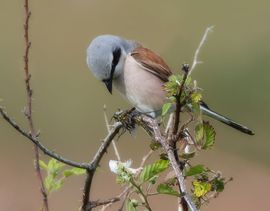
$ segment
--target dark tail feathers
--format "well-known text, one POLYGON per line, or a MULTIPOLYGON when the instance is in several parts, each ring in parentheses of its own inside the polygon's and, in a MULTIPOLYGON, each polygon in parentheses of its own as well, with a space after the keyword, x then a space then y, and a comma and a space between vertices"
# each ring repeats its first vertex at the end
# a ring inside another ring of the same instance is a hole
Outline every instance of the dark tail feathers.
POLYGON ((251 130, 245 126, 237 123, 226 117, 213 111, 209 108, 208 107, 205 103, 202 103, 200 107, 201 107, 201 111, 204 112, 202 113, 217 120, 225 124, 238 130, 242 132, 250 135, 254 135, 255 133, 251 130))

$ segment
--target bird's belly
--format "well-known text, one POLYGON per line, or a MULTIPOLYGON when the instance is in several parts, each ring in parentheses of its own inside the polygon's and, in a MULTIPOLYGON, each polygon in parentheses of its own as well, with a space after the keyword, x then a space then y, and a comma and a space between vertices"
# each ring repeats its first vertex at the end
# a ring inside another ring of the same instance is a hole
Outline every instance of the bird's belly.
POLYGON ((128 56, 125 63, 123 74, 115 80, 115 86, 128 100, 132 104, 141 112, 148 113, 153 116, 157 116, 161 111, 162 107, 166 100, 166 93, 163 87, 163 82, 157 77, 151 73, 146 70, 139 64, 130 56, 128 56))

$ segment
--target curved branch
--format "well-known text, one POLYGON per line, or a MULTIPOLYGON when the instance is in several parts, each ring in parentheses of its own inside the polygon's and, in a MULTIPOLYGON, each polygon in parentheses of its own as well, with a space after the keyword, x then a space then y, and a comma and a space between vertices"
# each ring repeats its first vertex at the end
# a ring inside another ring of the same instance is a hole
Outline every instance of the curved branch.
POLYGON ((91 163, 82 163, 73 161, 63 157, 45 147, 38 139, 38 137, 33 137, 28 133, 21 128, 18 124, 9 117, 2 107, 0 107, 0 113, 4 120, 9 123, 10 127, 11 126, 22 135, 32 142, 45 154, 53 158, 70 166, 76 167, 88 170, 91 170, 95 168, 98 164, 100 160, 104 153, 103 151, 105 150, 108 145, 118 132, 122 126, 122 124, 120 123, 116 123, 107 136, 104 141, 91 163), (106 147, 104 147, 104 142, 106 145, 106 147))
POLYGON ((82 209, 83 210, 91 210, 92 208, 92 203, 93 202, 89 201, 90 196, 90 192, 93 178, 97 168, 99 164, 101 159, 107 150, 107 149, 113 140, 113 138, 117 135, 119 131, 122 127, 123 126, 122 123, 118 122, 116 122, 114 126, 110 131, 110 132, 104 140, 94 157, 90 164, 91 168, 87 169, 87 174, 84 187, 83 190, 82 209))

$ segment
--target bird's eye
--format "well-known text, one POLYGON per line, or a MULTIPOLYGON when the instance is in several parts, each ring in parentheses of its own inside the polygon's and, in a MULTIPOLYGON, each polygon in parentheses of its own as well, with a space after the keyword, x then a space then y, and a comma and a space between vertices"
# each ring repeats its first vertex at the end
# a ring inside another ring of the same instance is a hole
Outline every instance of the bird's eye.
POLYGON ((116 48, 113 52, 113 57, 112 66, 112 70, 114 70, 118 63, 121 55, 121 48, 116 48))

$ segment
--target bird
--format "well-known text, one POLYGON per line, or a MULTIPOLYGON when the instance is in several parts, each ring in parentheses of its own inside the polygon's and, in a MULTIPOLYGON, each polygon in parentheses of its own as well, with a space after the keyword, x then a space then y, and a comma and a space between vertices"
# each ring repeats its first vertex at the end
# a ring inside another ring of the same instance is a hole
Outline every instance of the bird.
MULTIPOLYGON (((166 92, 164 89, 164 84, 168 81, 169 77, 173 74, 171 70, 164 60, 156 53, 140 44, 139 42, 126 39, 115 35, 106 34, 98 36, 91 41, 86 53, 87 54, 86 59, 88 67, 97 79, 104 83, 110 93, 112 94, 113 85, 121 94, 125 98, 140 112, 155 118, 159 117, 161 114, 162 107, 167 101, 166 92)), ((246 134, 254 135, 254 132, 245 126, 234 121, 214 111, 208 107, 206 103, 202 102, 200 106, 202 113, 246 134)))

